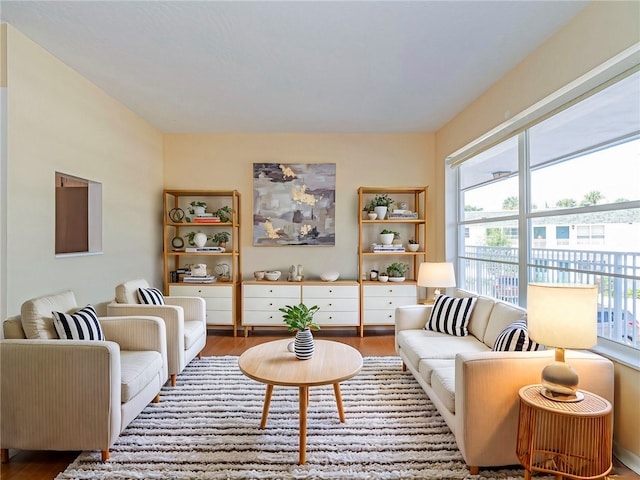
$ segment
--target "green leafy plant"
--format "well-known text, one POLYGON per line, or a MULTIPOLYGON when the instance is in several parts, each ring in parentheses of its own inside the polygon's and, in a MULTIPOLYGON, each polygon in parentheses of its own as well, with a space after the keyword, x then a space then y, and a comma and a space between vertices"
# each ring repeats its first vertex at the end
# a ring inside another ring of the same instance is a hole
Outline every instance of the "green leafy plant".
POLYGON ((408 243, 411 244, 418 244, 418 242, 414 239, 412 238, 408 240, 408 243))
POLYGON ((395 203, 393 199, 391 199, 386 193, 384 194, 380 194, 376 195, 372 201, 375 205, 373 206, 385 206, 389 208, 390 207, 395 203))
POLYGON ((284 323, 288 325, 288 331, 293 331, 309 329, 319 330, 320 328, 313 320, 313 316, 320 308, 316 305, 308 307, 303 303, 299 303, 301 304, 292 306, 288 305, 278 310, 284 313, 283 318, 284 323))
POLYGON ((222 231, 224 232, 219 232, 214 234, 212 237, 212 241, 219 244, 226 244, 230 239, 230 234, 227 232, 222 231))
POLYGON ((395 262, 387 267, 386 271, 389 277, 404 277, 409 267, 408 264, 397 262, 395 262))
POLYGON ((228 206, 224 206, 214 211, 214 216, 215 216, 219 217, 221 222, 229 222, 231 219, 232 213, 232 209, 228 206))
POLYGON ((393 234, 394 236, 394 238, 399 238, 399 232, 392 231, 387 229, 383 229, 380 233, 381 234, 393 234))
POLYGON ((368 212, 372 212, 375 210, 376 204, 374 200, 372 199, 364 206, 363 211, 368 212))

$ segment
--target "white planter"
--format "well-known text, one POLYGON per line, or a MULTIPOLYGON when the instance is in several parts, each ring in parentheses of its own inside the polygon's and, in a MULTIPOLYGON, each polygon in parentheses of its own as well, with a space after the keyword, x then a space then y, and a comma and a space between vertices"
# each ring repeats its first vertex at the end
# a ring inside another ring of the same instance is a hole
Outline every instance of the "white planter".
POLYGON ((374 209, 375 213, 377 214, 377 218, 381 220, 384 220, 386 216, 387 212, 387 207, 385 206, 376 206, 374 209))
POLYGON ((199 215, 203 215, 205 212, 205 207, 201 207, 197 206, 195 207, 194 208, 194 212, 196 216, 199 215))
POLYGON ((394 234, 392 233, 388 233, 390 234, 380 234, 380 240, 383 246, 384 245, 391 245, 393 241, 394 237, 394 234))
POLYGON ((196 246, 200 248, 204 247, 207 241, 207 238, 206 234, 202 233, 196 233, 194 236, 194 242, 196 246))
POLYGON ((419 250, 420 245, 418 244, 409 244, 408 243, 407 248, 410 252, 415 252, 419 250))
POLYGON ((377 218, 377 214, 373 212, 369 212, 367 216, 368 216, 369 220, 375 220, 377 218))

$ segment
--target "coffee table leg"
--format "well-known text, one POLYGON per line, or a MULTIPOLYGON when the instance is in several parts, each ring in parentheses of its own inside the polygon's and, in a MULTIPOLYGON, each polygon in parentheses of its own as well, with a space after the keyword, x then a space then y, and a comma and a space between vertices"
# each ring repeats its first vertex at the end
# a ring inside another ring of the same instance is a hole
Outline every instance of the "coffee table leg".
POLYGON ((338 383, 334 383, 336 384, 333 384, 334 392, 340 420, 343 424, 345 421, 345 416, 343 408, 342 400, 341 396, 340 387, 338 383))
POLYGON ((307 420, 308 398, 309 390, 308 386, 300 386, 299 389, 299 410, 300 408, 299 417, 300 442, 299 463, 301 465, 306 463, 306 440, 307 420))
POLYGON ((265 397, 261 422, 260 429, 265 429, 266 427, 267 420, 271 397, 273 389, 273 385, 267 384, 266 388, 265 397))

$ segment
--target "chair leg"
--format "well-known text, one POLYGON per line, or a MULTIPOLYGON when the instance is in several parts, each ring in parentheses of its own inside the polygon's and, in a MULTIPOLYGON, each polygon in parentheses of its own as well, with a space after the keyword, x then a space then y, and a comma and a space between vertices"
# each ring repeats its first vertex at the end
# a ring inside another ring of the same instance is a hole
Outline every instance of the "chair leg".
POLYGON ((469 466, 470 474, 473 475, 478 475, 479 473, 479 466, 469 466))
POLYGON ((202 355, 202 351, 200 351, 197 355, 198 359, 202 359, 203 353, 202 355))
POLYGON ((0 461, 3 465, 4 464, 9 462, 9 453, 8 449, 3 449, 5 448, 1 449, 0 450, 0 461))
POLYGON ((171 378, 171 386, 174 387, 176 386, 177 374, 172 374, 170 378, 171 378))
POLYGON ((159 403, 160 401, 160 394, 158 393, 154 398, 152 401, 154 403, 159 403))
POLYGON ((405 363, 403 361, 402 364, 402 371, 405 372, 407 371, 407 367, 405 363))
POLYGON ((110 454, 109 450, 102 450, 101 453, 102 462, 106 462, 110 458, 110 454))

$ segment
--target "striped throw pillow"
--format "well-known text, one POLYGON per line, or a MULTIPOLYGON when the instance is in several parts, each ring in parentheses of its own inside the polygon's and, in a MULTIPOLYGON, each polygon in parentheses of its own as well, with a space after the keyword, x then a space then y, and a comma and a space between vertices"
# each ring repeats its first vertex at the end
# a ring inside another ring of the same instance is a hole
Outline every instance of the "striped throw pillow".
POLYGON ((477 299, 476 297, 452 297, 445 295, 439 295, 436 299, 426 326, 427 330, 434 331, 456 336, 468 336, 468 324, 472 311, 477 299))
POLYGON ((157 305, 165 305, 164 297, 162 293, 159 289, 155 288, 138 288, 137 293, 140 304, 157 305))
POLYGON ((88 305, 72 314, 67 314, 60 312, 52 312, 54 326, 60 339, 75 340, 105 340, 95 309, 90 305, 88 305))
POLYGON ((523 318, 514 322, 504 329, 497 337, 492 350, 495 351, 533 351, 542 350, 543 346, 529 338, 526 318, 523 318))

